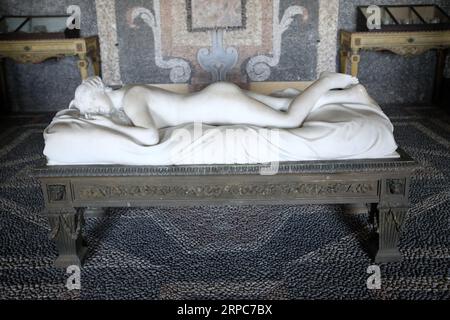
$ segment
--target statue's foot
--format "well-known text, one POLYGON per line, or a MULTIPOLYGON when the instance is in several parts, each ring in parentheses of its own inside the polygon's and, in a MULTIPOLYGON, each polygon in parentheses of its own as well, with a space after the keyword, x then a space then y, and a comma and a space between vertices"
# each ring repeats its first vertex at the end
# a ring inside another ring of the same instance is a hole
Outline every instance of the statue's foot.
POLYGON ((338 73, 330 72, 322 72, 320 76, 320 79, 327 82, 328 85, 330 90, 335 89, 344 89, 349 87, 355 85, 359 84, 359 80, 357 78, 350 75, 338 73))

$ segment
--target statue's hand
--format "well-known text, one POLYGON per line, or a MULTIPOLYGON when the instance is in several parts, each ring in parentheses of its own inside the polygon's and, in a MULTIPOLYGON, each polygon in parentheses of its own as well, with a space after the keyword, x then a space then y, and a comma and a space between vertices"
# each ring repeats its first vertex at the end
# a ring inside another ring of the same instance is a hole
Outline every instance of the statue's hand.
POLYGON ((96 88, 100 87, 102 88, 105 86, 101 78, 97 76, 93 77, 91 77, 83 81, 83 84, 96 88))

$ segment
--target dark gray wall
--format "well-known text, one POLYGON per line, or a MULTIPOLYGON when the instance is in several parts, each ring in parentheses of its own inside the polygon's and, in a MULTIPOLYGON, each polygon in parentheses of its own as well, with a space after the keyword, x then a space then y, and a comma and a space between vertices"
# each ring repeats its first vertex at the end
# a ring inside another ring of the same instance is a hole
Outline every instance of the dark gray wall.
MULTIPOLYGON (((398 56, 391 53, 363 52, 361 55, 361 60, 359 77, 362 84, 366 86, 369 92, 379 103, 384 104, 401 103, 399 104, 414 103, 429 103, 432 97, 436 58, 435 52, 428 52, 420 56, 408 58, 398 56)), ((340 0, 339 28, 352 31, 356 30, 356 7, 360 5, 366 5, 413 4, 426 4, 435 3, 446 9, 450 14, 450 0, 380 0, 376 1, 370 0, 340 0)))
MULTIPOLYGON (((43 63, 34 65, 28 64, 26 65, 16 64, 11 61, 7 60, 6 64, 7 82, 8 83, 11 106, 14 111, 26 111, 59 110, 66 108, 73 97, 73 93, 81 80, 75 58, 70 57, 58 61, 50 60, 43 63)), ((97 34, 97 30, 95 4, 94 0, 4 0, 0 0, 0 15, 51 15, 66 14, 67 7, 71 5, 79 5, 82 13, 81 20, 81 30, 83 35, 86 36, 97 34)))
POLYGON ((281 59, 279 65, 275 68, 273 68, 271 76, 267 81, 307 81, 316 79, 317 51, 319 36, 318 30, 319 18, 319 1, 312 1, 308 0, 298 1, 284 1, 282 0, 280 4, 280 20, 287 7, 294 5, 299 5, 305 7, 308 11, 309 18, 307 22, 303 22, 300 17, 300 23, 295 20, 287 31, 283 34, 282 41, 281 59))

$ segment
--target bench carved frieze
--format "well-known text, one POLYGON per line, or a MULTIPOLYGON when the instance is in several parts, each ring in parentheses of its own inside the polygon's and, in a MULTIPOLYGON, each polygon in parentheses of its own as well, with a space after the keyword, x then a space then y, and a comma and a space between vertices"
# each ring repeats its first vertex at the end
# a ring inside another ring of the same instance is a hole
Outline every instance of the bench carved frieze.
POLYGON ((359 195, 377 195, 377 181, 363 182, 345 183, 341 182, 319 183, 251 184, 232 184, 192 185, 139 185, 86 185, 77 188, 76 197, 79 200, 105 200, 121 198, 153 198, 168 197, 176 199, 183 198, 212 198, 243 197, 254 197, 261 198, 282 196, 297 197, 320 196, 359 195))

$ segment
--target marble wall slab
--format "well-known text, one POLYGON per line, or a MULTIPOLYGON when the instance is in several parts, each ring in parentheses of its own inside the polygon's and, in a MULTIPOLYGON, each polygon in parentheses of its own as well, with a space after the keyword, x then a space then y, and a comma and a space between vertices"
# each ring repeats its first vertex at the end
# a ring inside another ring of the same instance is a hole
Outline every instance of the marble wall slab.
POLYGON ((116 0, 95 0, 97 15, 97 20, 98 34, 100 45, 102 68, 102 77, 104 82, 111 86, 118 86, 122 85, 120 68, 118 44, 116 11, 116 0))

